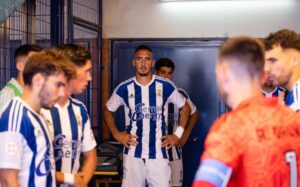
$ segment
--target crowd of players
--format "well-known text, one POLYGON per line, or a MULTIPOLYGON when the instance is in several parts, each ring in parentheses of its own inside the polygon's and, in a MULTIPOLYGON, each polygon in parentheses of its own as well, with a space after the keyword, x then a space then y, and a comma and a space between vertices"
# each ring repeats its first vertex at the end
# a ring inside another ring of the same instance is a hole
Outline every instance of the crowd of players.
MULTIPOLYGON (((197 187, 226 186, 262 186, 295 187, 299 186, 300 168, 300 115, 300 89, 300 36, 296 32, 285 29, 271 34, 262 41, 248 36, 230 38, 220 47, 215 72, 220 95, 231 111, 223 115, 213 124, 205 141, 205 148, 193 185, 197 187)), ((36 45, 24 45, 15 50, 16 67, 18 71, 17 77, 10 80, 0 92, 0 174, 1 186, 87 186, 97 166, 96 143, 91 127, 89 116, 84 104, 71 96, 84 92, 91 78, 90 70, 92 66, 90 53, 86 47, 73 44, 65 44, 51 49, 43 49, 36 45), (80 155, 85 159, 80 166, 80 155)), ((175 63, 169 58, 160 58, 155 63, 151 47, 141 44, 135 50, 132 61, 137 74, 116 87, 103 110, 105 123, 115 139, 124 146, 122 187, 139 187, 148 186, 153 187, 182 186, 183 175, 182 156, 182 148, 185 144, 200 115, 195 105, 184 90, 177 88, 171 80, 175 69, 175 63), (113 114, 120 106, 124 106, 126 128, 124 132, 119 131, 115 123, 113 114), (151 73, 154 66, 156 74, 151 73)))

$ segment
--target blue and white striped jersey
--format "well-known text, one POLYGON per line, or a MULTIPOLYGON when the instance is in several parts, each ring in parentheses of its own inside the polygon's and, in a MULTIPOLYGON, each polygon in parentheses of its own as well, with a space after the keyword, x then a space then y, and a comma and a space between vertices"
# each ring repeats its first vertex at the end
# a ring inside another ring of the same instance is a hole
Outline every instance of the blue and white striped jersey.
POLYGON ((96 147, 96 142, 93 133, 91 129, 91 125, 89 117, 86 108, 82 102, 74 98, 70 97, 67 104, 63 107, 57 104, 49 110, 41 110, 42 114, 45 119, 50 132, 51 136, 53 140, 54 153, 56 165, 56 171, 67 173, 77 173, 79 169, 80 165, 79 159, 82 152, 86 152, 91 150, 96 147))
POLYGON ((126 129, 128 133, 136 135, 138 143, 135 147, 131 146, 130 149, 124 148, 124 154, 130 155, 139 158, 148 158, 152 159, 157 158, 163 158, 167 159, 168 157, 166 148, 161 148, 161 137, 167 134, 167 111, 169 103, 173 103, 180 108, 185 104, 185 99, 178 91, 174 84, 170 81, 166 79, 153 75, 152 79, 149 84, 144 86, 138 83, 135 77, 121 83, 114 91, 106 105, 108 110, 114 112, 123 104, 125 111, 126 125, 126 129))
POLYGON ((48 187, 53 187, 56 185, 55 176, 55 166, 52 146, 49 132, 43 118, 32 110, 20 97, 14 97, 0 115, 0 145, 1 149, 0 154, 0 168, 7 169, 14 169, 19 170, 18 179, 20 186, 29 187, 39 187, 43 186, 48 187))
MULTIPOLYGON (((173 134, 178 126, 179 124, 180 110, 177 106, 172 103, 171 102, 168 106, 168 134, 173 134)), ((183 151, 175 146, 171 146, 173 147, 168 150, 169 159, 170 161, 177 160, 182 158, 181 154, 182 152, 183 151)), ((196 111, 197 110, 196 107, 189 97, 188 95, 183 89, 179 88, 178 90, 180 94, 186 98, 188 104, 189 104, 191 111, 190 115, 194 114, 196 111)))
POLYGON ((263 94, 266 98, 277 97, 278 97, 280 93, 285 92, 285 89, 281 87, 275 87, 273 91, 269 92, 264 91, 263 89, 261 90, 263 94))
POLYGON ((295 85, 288 93, 285 98, 285 101, 286 105, 287 105, 293 110, 297 112, 299 112, 300 110, 300 80, 298 81, 297 81, 295 85))

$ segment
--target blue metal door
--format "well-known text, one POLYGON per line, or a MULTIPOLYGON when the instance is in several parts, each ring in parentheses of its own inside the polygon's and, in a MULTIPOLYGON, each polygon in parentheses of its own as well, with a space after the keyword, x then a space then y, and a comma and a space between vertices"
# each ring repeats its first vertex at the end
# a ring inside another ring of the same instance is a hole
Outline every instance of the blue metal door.
MULTIPOLYGON (((154 41, 144 40, 134 41, 116 40, 112 42, 112 90, 121 82, 135 75, 135 71, 132 65, 132 58, 136 47, 141 44, 149 45, 153 49, 154 59, 156 60, 162 57, 167 57, 172 59, 175 63, 176 68, 173 76, 173 80, 178 87, 186 90, 200 113, 200 118, 183 150, 184 176, 183 186, 191 186, 195 172, 199 164, 200 156, 203 150, 203 145, 205 137, 211 125, 218 116, 225 111, 224 105, 220 100, 217 89, 214 70, 219 46, 223 43, 223 40, 201 41, 188 41, 182 40, 178 41, 172 40, 154 41)), ((124 115, 123 111, 119 111, 116 115, 116 121, 120 129, 124 129, 124 115)))

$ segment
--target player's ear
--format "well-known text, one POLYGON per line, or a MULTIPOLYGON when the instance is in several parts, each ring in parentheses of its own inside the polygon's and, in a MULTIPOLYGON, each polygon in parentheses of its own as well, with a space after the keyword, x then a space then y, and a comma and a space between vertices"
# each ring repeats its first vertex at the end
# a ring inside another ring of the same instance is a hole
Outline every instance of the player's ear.
POLYGON ((41 74, 43 73, 36 73, 32 78, 32 86, 34 87, 41 88, 45 81, 45 76, 41 74))
POLYGON ((298 53, 294 53, 296 54, 294 55, 292 60, 294 65, 296 66, 300 65, 300 52, 296 52, 298 53))

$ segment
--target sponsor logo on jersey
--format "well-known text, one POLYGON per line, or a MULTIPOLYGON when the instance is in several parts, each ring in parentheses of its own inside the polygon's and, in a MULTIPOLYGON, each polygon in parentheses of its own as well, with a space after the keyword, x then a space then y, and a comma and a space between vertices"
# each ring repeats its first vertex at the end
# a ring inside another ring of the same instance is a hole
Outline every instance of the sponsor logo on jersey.
POLYGON ((137 121, 145 119, 151 119, 155 121, 159 119, 162 119, 162 108, 158 106, 145 106, 145 104, 144 103, 140 103, 136 105, 135 110, 132 115, 131 118, 132 121, 137 121))

